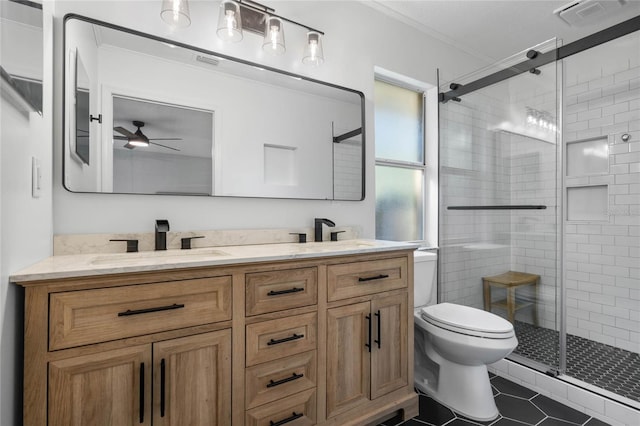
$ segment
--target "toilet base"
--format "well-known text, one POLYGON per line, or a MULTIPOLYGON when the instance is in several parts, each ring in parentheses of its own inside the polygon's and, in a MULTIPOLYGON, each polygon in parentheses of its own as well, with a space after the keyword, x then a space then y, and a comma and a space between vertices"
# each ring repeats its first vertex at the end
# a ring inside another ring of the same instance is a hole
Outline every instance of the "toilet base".
MULTIPOLYGON (((416 368, 414 384, 417 388, 435 400, 453 411, 473 420, 484 421, 494 420, 500 415, 495 403, 486 365, 469 366, 451 363, 428 349, 430 357, 440 367, 436 377, 416 368)), ((424 352, 421 356, 425 356, 424 352)))

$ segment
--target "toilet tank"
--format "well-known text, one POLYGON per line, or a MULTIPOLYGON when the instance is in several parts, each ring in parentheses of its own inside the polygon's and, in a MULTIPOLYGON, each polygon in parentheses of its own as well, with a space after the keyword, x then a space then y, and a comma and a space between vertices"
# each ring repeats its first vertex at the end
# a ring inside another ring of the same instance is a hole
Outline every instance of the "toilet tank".
POLYGON ((437 254, 425 251, 414 251, 414 307, 437 304, 437 283, 436 276, 437 254))

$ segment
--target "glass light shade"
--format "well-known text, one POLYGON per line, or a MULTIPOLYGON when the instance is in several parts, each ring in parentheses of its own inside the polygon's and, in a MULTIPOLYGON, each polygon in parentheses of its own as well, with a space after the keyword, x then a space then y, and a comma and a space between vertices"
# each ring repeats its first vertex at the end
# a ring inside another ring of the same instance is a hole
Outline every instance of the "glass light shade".
POLYGON ((186 0, 163 0, 161 12, 160 14, 163 21, 171 26, 179 28, 184 28, 189 26, 191 22, 188 1, 186 0))
POLYGON ((307 45, 306 45, 302 61, 303 63, 308 65, 317 66, 323 63, 324 59, 321 37, 320 33, 313 31, 307 32, 307 45))
POLYGON ((282 20, 276 17, 269 17, 266 19, 265 30, 265 35, 263 45, 263 49, 264 51, 274 55, 278 55, 283 54, 286 50, 285 45, 283 24, 282 20))
POLYGON ((219 13, 217 32, 218 37, 225 41, 237 42, 241 41, 243 37, 242 28, 242 23, 240 6, 237 2, 230 0, 221 1, 219 13))

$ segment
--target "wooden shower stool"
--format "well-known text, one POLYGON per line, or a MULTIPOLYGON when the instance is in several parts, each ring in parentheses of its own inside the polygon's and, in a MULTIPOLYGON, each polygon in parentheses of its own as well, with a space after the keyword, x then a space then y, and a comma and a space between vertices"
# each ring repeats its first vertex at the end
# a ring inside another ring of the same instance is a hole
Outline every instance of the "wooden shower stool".
POLYGON ((499 275, 487 277, 483 277, 484 309, 490 312, 492 306, 503 308, 507 311, 508 320, 513 324, 516 311, 533 305, 533 319, 534 325, 538 326, 537 307, 535 306, 538 296, 538 286, 540 279, 539 275, 513 271, 509 271, 499 275), (515 291, 517 288, 526 285, 534 285, 534 301, 531 303, 516 303, 515 291), (492 303, 491 292, 491 287, 506 288, 507 298, 492 303))

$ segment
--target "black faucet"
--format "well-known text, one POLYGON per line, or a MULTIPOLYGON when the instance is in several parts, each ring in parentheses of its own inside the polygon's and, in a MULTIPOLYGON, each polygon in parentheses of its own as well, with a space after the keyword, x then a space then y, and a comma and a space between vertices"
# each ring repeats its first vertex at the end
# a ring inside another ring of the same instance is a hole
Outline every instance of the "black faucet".
POLYGON ((166 234, 170 229, 168 220, 156 220, 155 229, 155 250, 167 250, 166 241, 166 234))
POLYGON ((324 224, 328 225, 330 227, 335 227, 335 223, 332 221, 328 219, 324 218, 315 218, 314 221, 315 233, 315 237, 314 241, 318 242, 322 242, 323 241, 322 226, 324 224))

